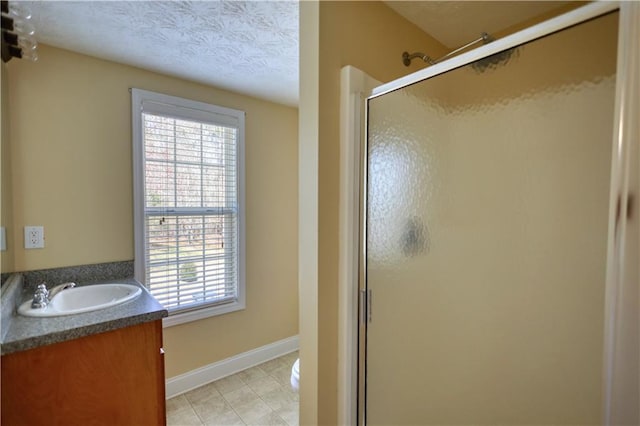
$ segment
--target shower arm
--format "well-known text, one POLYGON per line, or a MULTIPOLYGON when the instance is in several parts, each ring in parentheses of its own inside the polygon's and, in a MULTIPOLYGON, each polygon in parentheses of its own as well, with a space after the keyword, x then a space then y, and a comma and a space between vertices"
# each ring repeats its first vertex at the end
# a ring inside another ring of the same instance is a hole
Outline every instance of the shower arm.
POLYGON ((459 47, 443 56, 437 59, 433 59, 427 55, 420 52, 409 54, 407 51, 403 52, 403 63, 405 66, 409 66, 412 59, 419 58, 430 65, 434 65, 467 48, 480 42, 488 43, 494 40, 487 32, 482 32, 479 38, 459 47))

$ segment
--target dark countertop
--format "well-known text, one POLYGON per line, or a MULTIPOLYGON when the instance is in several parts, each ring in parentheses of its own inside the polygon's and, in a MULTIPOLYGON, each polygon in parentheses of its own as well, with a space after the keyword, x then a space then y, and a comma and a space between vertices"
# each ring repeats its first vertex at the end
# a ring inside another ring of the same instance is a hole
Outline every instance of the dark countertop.
MULTIPOLYGON (((6 333, 1 344, 1 354, 3 355, 78 338, 160 319, 168 315, 167 310, 154 299, 146 288, 133 278, 127 279, 117 279, 88 283, 78 283, 79 286, 112 283, 134 284, 142 288, 142 293, 133 300, 111 307, 90 312, 71 315, 52 317, 28 317, 17 314, 14 308, 7 325, 6 333)), ((17 306, 32 298, 32 293, 25 290, 18 297, 17 306)))

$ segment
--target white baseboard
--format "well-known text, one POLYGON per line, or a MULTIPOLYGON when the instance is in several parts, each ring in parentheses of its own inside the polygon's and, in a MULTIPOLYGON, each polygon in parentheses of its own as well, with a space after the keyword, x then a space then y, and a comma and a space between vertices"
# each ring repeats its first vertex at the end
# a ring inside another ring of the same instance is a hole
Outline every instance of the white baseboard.
POLYGON ((220 379, 265 362, 298 350, 299 346, 299 337, 296 335, 237 355, 202 367, 177 376, 172 377, 166 380, 166 398, 168 399, 209 383, 220 379))

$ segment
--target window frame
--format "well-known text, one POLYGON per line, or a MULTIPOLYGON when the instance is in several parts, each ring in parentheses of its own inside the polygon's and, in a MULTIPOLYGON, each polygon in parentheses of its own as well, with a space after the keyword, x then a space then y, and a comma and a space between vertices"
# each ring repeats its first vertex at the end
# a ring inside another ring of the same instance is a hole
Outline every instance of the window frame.
POLYGON ((246 305, 245 270, 245 112, 215 105, 135 88, 130 89, 132 106, 133 184, 134 209, 133 213, 134 235, 134 277, 148 289, 146 281, 146 251, 145 203, 144 144, 142 117, 143 112, 162 114, 174 118, 237 127, 236 160, 237 226, 237 245, 236 249, 237 279, 236 297, 233 301, 216 305, 207 305, 176 313, 170 313, 169 317, 163 319, 163 326, 167 327, 245 309, 246 305), (150 106, 143 110, 145 101, 150 106))

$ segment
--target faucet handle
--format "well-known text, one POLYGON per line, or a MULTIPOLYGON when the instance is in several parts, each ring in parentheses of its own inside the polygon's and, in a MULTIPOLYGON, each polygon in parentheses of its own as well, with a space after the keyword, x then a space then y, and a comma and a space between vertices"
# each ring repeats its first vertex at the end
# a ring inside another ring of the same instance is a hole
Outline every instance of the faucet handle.
POLYGON ((48 295, 48 291, 45 283, 44 282, 38 285, 35 293, 37 294, 39 293, 48 295))
POLYGON ((37 309, 46 307, 49 302, 49 293, 46 287, 46 283, 42 283, 37 286, 36 292, 35 291, 31 306, 32 308, 37 309))

